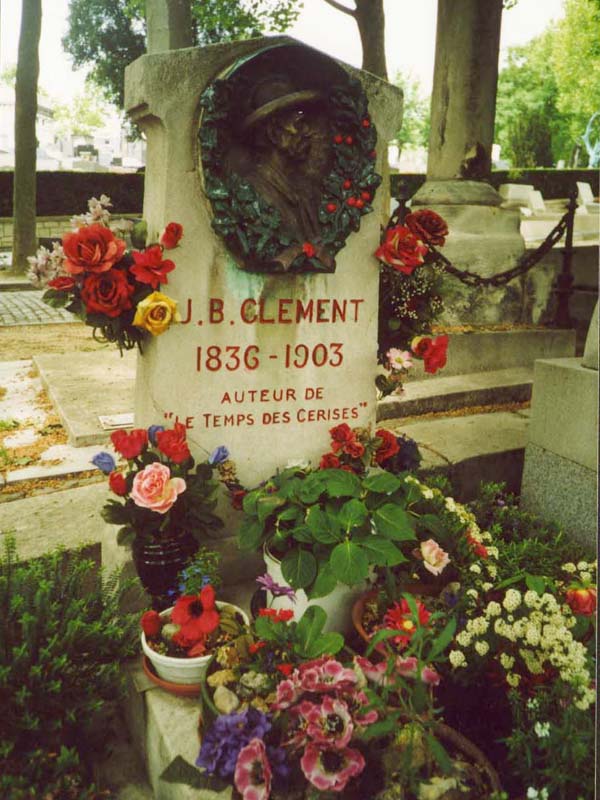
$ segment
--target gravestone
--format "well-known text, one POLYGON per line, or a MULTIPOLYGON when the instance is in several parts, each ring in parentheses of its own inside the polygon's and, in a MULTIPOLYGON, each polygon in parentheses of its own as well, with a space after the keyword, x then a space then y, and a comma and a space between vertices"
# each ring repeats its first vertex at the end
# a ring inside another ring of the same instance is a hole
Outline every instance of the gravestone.
POLYGON ((137 363, 135 425, 184 423, 193 453, 202 458, 220 444, 228 446, 243 484, 252 486, 291 461, 310 460, 314 465, 329 448, 329 429, 343 421, 352 426, 374 426, 378 299, 378 267, 374 255, 384 217, 384 190, 377 191, 377 172, 383 172, 388 140, 400 125, 402 92, 373 76, 354 70, 288 38, 280 37, 145 55, 126 70, 126 108, 148 138, 144 212, 152 242, 169 221, 184 225, 184 238, 173 256, 177 267, 162 290, 177 301, 183 322, 147 344, 137 363))

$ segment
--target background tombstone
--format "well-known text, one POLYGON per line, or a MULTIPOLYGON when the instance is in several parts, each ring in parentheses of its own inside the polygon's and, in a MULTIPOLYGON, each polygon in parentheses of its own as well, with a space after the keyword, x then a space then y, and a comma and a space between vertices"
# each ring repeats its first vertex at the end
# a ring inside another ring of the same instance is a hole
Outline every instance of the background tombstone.
MULTIPOLYGON (((300 51, 307 60, 335 62, 285 36, 145 55, 127 69, 126 108, 148 137, 144 214, 152 241, 170 220, 183 223, 185 234, 174 256, 177 266, 164 290, 178 302, 184 322, 148 344, 138 362, 136 389, 136 425, 169 424, 178 419, 187 426, 192 449, 200 456, 225 443, 237 465, 242 484, 253 485, 290 461, 311 459, 315 465, 328 449, 330 428, 343 421, 352 426, 374 426, 377 334, 378 270, 373 254, 379 242, 379 226, 384 220, 383 192, 374 196, 373 212, 360 220, 360 233, 353 232, 335 256, 335 273, 259 274, 248 272, 212 227, 215 211, 206 195, 206 177, 201 167, 202 150, 201 95, 216 77, 267 49, 281 57, 283 66, 300 51)), ((380 173, 387 151, 387 142, 401 120, 401 91, 372 76, 343 66, 344 72, 359 78, 369 103, 368 114, 378 132, 379 154, 372 153, 380 173)))

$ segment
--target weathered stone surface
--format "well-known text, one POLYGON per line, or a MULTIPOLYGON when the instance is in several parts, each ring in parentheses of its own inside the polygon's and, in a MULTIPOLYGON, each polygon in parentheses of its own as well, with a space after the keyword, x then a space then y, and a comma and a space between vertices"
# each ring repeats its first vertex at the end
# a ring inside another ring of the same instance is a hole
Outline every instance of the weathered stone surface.
MULTIPOLYGON (((502 199, 498 192, 488 183, 480 181, 449 179, 445 180, 433 179, 428 179, 415 194, 412 199, 412 206, 425 206, 429 207, 433 205, 454 206, 470 205, 477 206, 500 206, 502 199)), ((447 214, 453 213, 448 208, 447 214)))
MULTIPOLYGON (((379 239, 379 225, 384 213, 384 192, 375 195, 375 213, 362 219, 360 233, 352 233, 338 256, 335 274, 263 275, 242 272, 211 228, 210 214, 199 171, 197 144, 200 94, 209 82, 232 63, 268 45, 297 45, 293 40, 281 37, 144 56, 127 69, 127 106, 134 119, 142 125, 148 137, 145 209, 151 239, 172 219, 183 223, 185 235, 175 255, 177 268, 169 277, 168 294, 179 302, 186 323, 149 343, 139 361, 136 394, 136 424, 146 425, 179 419, 188 425, 188 438, 195 453, 203 455, 222 443, 228 445, 243 483, 252 486, 291 459, 319 457, 328 439, 328 430, 339 421, 363 426, 374 422, 378 291, 378 269, 373 254, 379 239), (321 322, 280 320, 281 307, 289 302, 322 303, 321 322), (329 321, 333 299, 347 304, 346 320, 329 321), (216 348, 229 366, 207 363, 208 347, 216 348), (254 323, 240 310, 244 306, 261 315, 254 323), (222 318, 217 305, 210 306, 211 298, 224 301, 222 318), (327 366, 318 366, 326 354, 327 366)), ((397 90, 369 74, 348 70, 362 82, 381 142, 387 141, 399 123, 401 96, 397 90)), ((378 166, 382 168, 386 147, 379 149, 378 166)))
POLYGON ((582 366, 598 371, 599 366, 598 342, 599 332, 598 307, 598 301, 596 304, 587 335, 582 362, 582 366))
POLYGON ((531 423, 529 435, 529 442, 591 470, 597 470, 598 430, 598 386, 597 373, 582 366, 580 358, 538 360, 535 365, 531 423))
POLYGON ((526 367, 515 367, 507 369, 451 376, 432 377, 428 380, 406 382, 402 395, 391 395, 378 402, 377 417, 378 421, 433 412, 442 412, 465 407, 527 401, 530 397, 533 378, 533 369, 526 367))
POLYGON ((596 552, 598 529, 598 503, 597 472, 536 444, 530 441, 526 448, 521 497, 521 504, 523 508, 550 522, 556 522, 575 540, 590 547, 590 552, 596 552))
POLYGON ((110 432, 103 429, 98 419, 99 415, 119 414, 133 411, 133 400, 136 356, 134 352, 125 352, 122 358, 114 348, 103 351, 88 353, 70 353, 69 358, 56 354, 35 356, 33 360, 46 390, 68 434, 70 444, 77 446, 103 444, 108 441, 110 432))
POLYGON ((515 367, 527 367, 532 368, 535 361, 541 358, 561 358, 575 355, 575 335, 573 331, 556 329, 541 328, 539 329, 521 329, 505 331, 486 331, 454 334, 450 334, 447 363, 442 372, 436 376, 425 373, 422 362, 417 362, 407 375, 407 383, 416 380, 432 381, 450 376, 495 370, 509 369, 515 367))

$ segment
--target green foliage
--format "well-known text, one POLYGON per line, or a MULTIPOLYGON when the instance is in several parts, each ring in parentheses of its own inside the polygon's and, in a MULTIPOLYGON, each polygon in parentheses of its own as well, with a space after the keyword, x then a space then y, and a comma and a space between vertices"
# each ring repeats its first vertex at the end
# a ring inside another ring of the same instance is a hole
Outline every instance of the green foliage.
POLYGON ((68 104, 57 104, 54 108, 54 118, 58 123, 58 130, 61 136, 91 136, 95 130, 105 125, 110 112, 103 98, 101 89, 91 81, 87 81, 83 92, 78 93, 68 104))
POLYGON ((592 710, 582 711, 575 706, 559 681, 539 688, 528 700, 521 692, 511 691, 509 697, 513 720, 513 731, 505 740, 508 750, 508 759, 511 770, 525 791, 529 786, 540 790, 544 786, 553 800, 583 800, 594 795, 594 760, 589 756, 594 752, 595 740, 594 714, 592 710))
POLYGON ((115 699, 122 684, 121 661, 135 652, 137 644, 137 620, 120 614, 122 599, 130 584, 121 585, 118 573, 104 579, 95 563, 80 550, 69 554, 60 551, 26 564, 18 563, 14 541, 7 536, 0 562, 0 752, 0 796, 14 799, 47 796, 92 798, 94 794, 83 787, 77 795, 45 793, 58 786, 76 785, 99 743, 96 728, 104 713, 106 702, 115 699))
POLYGON ((198 595, 203 586, 210 584, 217 590, 223 582, 220 572, 221 553, 201 546, 195 554, 191 557, 178 577, 180 595, 198 595))
POLYGON ((398 71, 393 83, 402 89, 404 94, 402 125, 393 138, 397 141, 400 148, 409 147, 428 147, 430 127, 430 99, 422 96, 419 81, 409 74, 405 75, 398 71))
MULTIPOLYGON (((145 17, 143 0, 69 0, 68 30, 62 41, 63 47, 72 58, 74 67, 90 67, 90 77, 103 89, 110 100, 123 108, 124 94, 124 68, 145 53, 145 17)), ((249 6, 239 0, 193 0, 192 6, 194 40, 198 45, 249 38, 261 35, 265 31, 282 32, 294 22, 300 10, 297 0, 256 0, 249 6)))
POLYGON ((415 537, 413 520, 407 510, 408 487, 397 477, 380 473, 367 475, 364 479, 341 469, 331 469, 312 472, 289 467, 244 497, 244 517, 240 530, 240 547, 245 550, 253 550, 265 545, 282 559, 282 575, 295 589, 304 588, 313 598, 328 595, 339 581, 354 586, 366 579, 372 566, 394 566, 406 560, 397 542, 413 543, 415 537))
MULTIPOLYGON (((314 605, 308 607, 299 621, 292 621, 285 624, 267 616, 261 616, 257 618, 254 624, 256 634, 260 640, 273 644, 279 653, 289 653, 297 662, 313 659, 326 654, 334 655, 340 651, 344 645, 344 637, 338 633, 324 633, 323 629, 327 620, 327 616, 324 610, 318 606, 314 605)), ((262 658, 263 654, 259 651, 258 657, 262 658)))

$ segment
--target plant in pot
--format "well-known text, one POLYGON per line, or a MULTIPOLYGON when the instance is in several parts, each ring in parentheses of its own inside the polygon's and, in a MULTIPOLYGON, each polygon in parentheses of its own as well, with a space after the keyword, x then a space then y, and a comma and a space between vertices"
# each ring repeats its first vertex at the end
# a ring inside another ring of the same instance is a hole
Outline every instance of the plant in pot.
POLYGON ((221 647, 243 634, 248 624, 248 617, 240 608, 231 604, 216 600, 214 587, 206 584, 197 595, 184 594, 177 599, 173 607, 159 613, 154 610, 146 611, 141 618, 141 642, 143 651, 152 668, 144 661, 144 669, 151 679, 158 675, 158 684, 179 694, 177 687, 168 686, 172 684, 194 687, 188 692, 199 693, 199 684, 214 653, 221 647))
MULTIPOLYGON (((349 465, 320 468, 290 467, 281 471, 247 494, 243 500, 244 517, 239 532, 240 547, 244 550, 263 549, 268 573, 277 584, 289 584, 296 592, 296 612, 300 616, 309 603, 317 603, 327 611, 329 629, 345 631, 350 621, 350 608, 355 597, 363 591, 374 567, 399 565, 405 558, 399 544, 415 540, 414 521, 408 509, 410 487, 400 478, 381 469, 367 470, 363 462, 362 474, 356 474, 349 465)), ((369 465, 384 441, 378 432, 369 451, 346 424, 332 430, 338 436, 339 452, 356 447, 369 465)), ((275 608, 292 607, 289 598, 277 597, 273 604, 275 608)))
POLYGON ((170 606, 172 593, 177 587, 177 574, 210 531, 222 526, 222 520, 214 514, 218 481, 213 478, 213 473, 228 456, 225 447, 217 448, 206 461, 197 464, 191 454, 186 439, 186 428, 178 421, 171 430, 158 426, 128 431, 119 430, 111 433, 111 441, 117 453, 127 460, 127 469, 119 471, 110 453, 99 453, 92 462, 108 475, 110 489, 118 499, 109 499, 101 514, 106 521, 120 526, 117 537, 120 544, 131 544, 133 559, 142 584, 152 598, 153 608, 160 610, 170 606))

